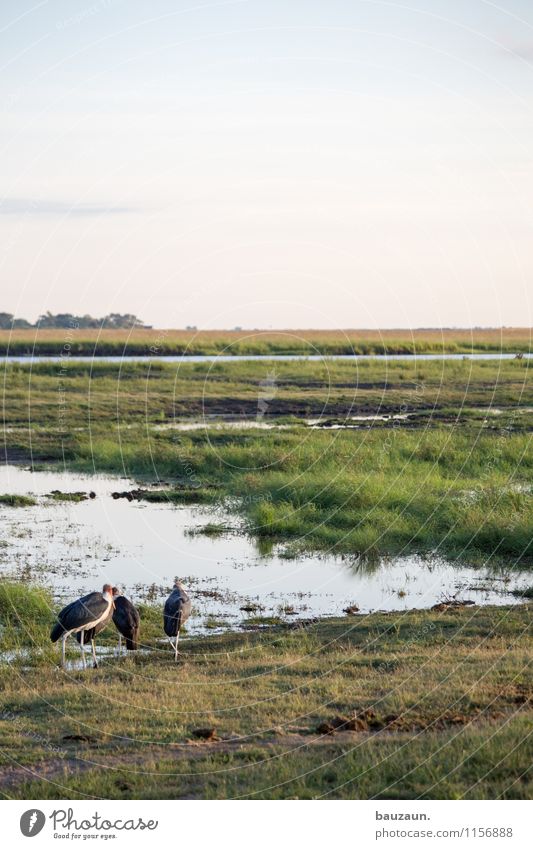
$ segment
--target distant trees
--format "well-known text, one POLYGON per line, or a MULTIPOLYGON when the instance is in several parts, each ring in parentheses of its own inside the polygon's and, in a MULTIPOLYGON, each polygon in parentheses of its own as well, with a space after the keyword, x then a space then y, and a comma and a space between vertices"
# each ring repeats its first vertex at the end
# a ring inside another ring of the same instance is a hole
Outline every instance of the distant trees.
POLYGON ((5 312, 0 312, 0 329, 30 328, 34 327, 47 328, 108 328, 113 329, 150 328, 133 314, 125 314, 113 313, 101 318, 95 318, 89 315, 78 316, 70 313, 53 314, 49 311, 39 317, 36 323, 32 324, 25 319, 15 318, 12 314, 5 312))
POLYGON ((28 328, 32 326, 27 320, 23 319, 16 319, 12 314, 5 312, 0 312, 0 329, 24 328, 28 328))
POLYGON ((67 313, 54 315, 48 311, 47 313, 40 315, 36 323, 36 326, 44 328, 70 328, 77 326, 91 327, 96 326, 89 322, 90 317, 86 316, 82 317, 67 313), (80 324, 83 320, 84 324, 80 324))
POLYGON ((146 328, 148 327, 144 322, 132 314, 125 314, 113 313, 106 316, 102 321, 105 327, 114 328, 129 328, 133 327, 146 328))

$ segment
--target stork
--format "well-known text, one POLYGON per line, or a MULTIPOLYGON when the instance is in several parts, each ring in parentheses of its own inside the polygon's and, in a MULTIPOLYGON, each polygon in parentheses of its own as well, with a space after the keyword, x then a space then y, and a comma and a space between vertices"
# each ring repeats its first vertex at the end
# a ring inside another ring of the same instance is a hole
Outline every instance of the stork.
POLYGON ((177 662, 178 656, 178 649, 179 633, 181 628, 184 623, 190 616, 192 606, 191 601, 181 582, 176 577, 173 589, 166 601, 164 608, 164 630, 172 646, 172 637, 175 637, 174 650, 175 659, 177 662))
POLYGON ((111 620, 112 618, 113 607, 112 605, 105 618, 101 620, 98 624, 91 628, 82 630, 75 633, 76 639, 80 646, 86 646, 90 641, 92 648, 94 662, 92 667, 97 668, 98 665, 96 660, 95 645, 95 636, 105 629, 111 620))
POLYGON ((57 617, 57 622, 51 630, 50 638, 53 643, 62 638, 62 666, 65 666, 65 646, 67 638, 72 634, 80 635, 79 640, 82 656, 83 668, 86 668, 85 654, 84 650, 85 636, 88 631, 90 641, 91 639, 94 668, 98 666, 95 650, 94 635, 105 626, 111 617, 113 605, 112 585, 105 584, 101 593, 93 592, 74 601, 61 610, 57 617))
POLYGON ((113 621, 119 633, 119 655, 121 654, 122 642, 122 635, 125 638, 127 650, 137 650, 139 645, 140 621, 140 616, 138 611, 135 607, 120 591, 117 587, 113 587, 113 595, 114 607, 112 615, 113 621))

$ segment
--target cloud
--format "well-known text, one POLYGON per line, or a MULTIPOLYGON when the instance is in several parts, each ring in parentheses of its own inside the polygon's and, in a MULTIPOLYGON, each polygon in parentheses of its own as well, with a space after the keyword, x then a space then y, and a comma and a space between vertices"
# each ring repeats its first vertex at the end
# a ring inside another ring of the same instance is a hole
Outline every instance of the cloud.
POLYGON ((132 207, 86 203, 82 203, 26 198, 4 198, 0 203, 0 215, 15 216, 42 216, 79 217, 113 215, 129 214, 137 211, 132 207))

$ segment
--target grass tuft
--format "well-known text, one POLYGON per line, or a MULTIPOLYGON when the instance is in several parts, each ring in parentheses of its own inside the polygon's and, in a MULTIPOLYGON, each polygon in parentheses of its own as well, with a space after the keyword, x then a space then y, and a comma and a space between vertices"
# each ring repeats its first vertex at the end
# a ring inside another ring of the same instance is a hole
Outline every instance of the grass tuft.
POLYGON ((12 507, 27 507, 34 506, 37 504, 36 500, 32 497, 24 495, 10 494, 0 494, 0 505, 12 507))

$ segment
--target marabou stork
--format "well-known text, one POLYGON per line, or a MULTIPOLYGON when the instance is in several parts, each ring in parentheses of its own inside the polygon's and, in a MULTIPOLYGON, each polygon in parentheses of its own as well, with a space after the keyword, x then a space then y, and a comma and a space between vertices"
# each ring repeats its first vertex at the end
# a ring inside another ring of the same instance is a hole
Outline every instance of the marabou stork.
POLYGON ((114 607, 112 615, 113 621, 119 633, 119 655, 121 654, 122 640, 122 635, 125 638, 127 650, 137 650, 139 646, 140 620, 140 616, 138 611, 135 607, 125 596, 120 594, 120 590, 116 587, 113 587, 113 593, 114 607))
POLYGON ((50 638, 53 643, 62 638, 62 666, 65 666, 65 646, 67 638, 72 634, 78 635, 82 654, 83 668, 86 668, 84 647, 86 635, 91 640, 94 666, 98 666, 95 650, 94 637, 105 625, 111 618, 113 607, 112 585, 105 584, 101 593, 93 592, 71 603, 61 610, 57 618, 57 622, 51 630, 50 638))
POLYGON ((106 616, 98 624, 91 628, 82 630, 75 633, 76 640, 80 646, 86 646, 89 642, 91 643, 94 662, 92 667, 96 668, 98 666, 95 655, 95 636, 105 629, 112 619, 113 604, 106 616))
POLYGON ((178 645, 180 629, 184 623, 190 616, 192 604, 188 595, 180 581, 176 579, 171 593, 166 601, 164 608, 164 630, 172 645, 172 637, 175 637, 174 649, 175 659, 177 662, 178 654, 178 645))

